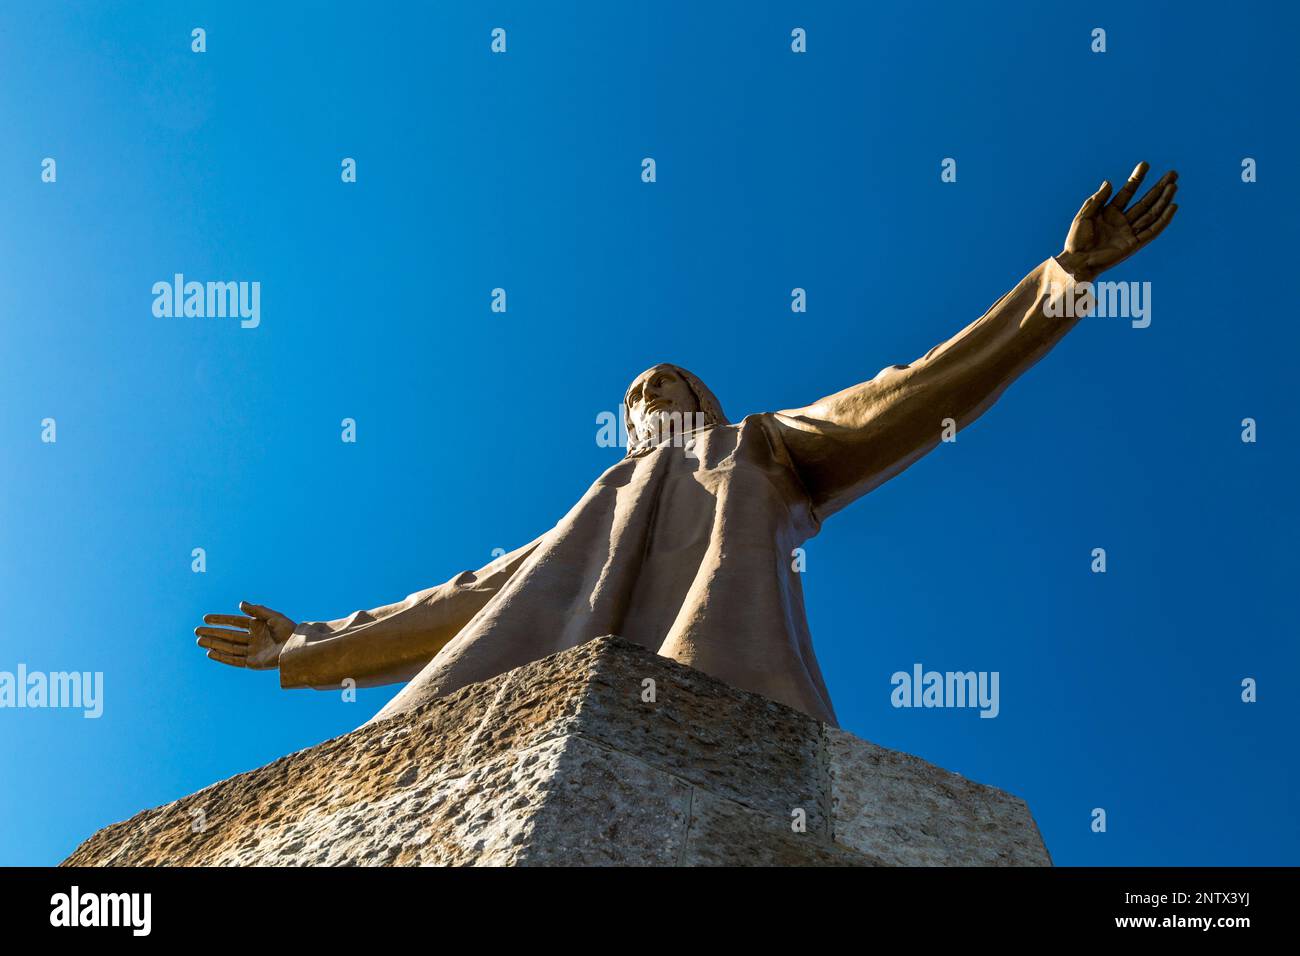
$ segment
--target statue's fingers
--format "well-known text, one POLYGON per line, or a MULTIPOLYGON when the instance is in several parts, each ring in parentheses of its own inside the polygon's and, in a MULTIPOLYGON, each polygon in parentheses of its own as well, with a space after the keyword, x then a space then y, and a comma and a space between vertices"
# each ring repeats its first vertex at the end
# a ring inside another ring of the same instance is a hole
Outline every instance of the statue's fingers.
POLYGON ((1116 193, 1111 205, 1122 211, 1127 203, 1132 199, 1149 169, 1149 165, 1144 160, 1136 166, 1124 186, 1116 193))
POLYGON ((1172 219, 1178 208, 1177 203, 1168 206, 1154 224, 1137 234, 1136 238, 1141 243, 1150 242, 1164 230, 1172 219))
POLYGON ((208 636, 198 637, 197 645, 234 657, 244 658, 248 657, 249 646, 208 636))
POLYGON ((1144 215, 1132 223, 1132 227, 1135 233, 1147 228, 1158 219, 1168 205, 1177 190, 1177 185, 1172 183, 1165 187, 1161 194, 1144 215))
POLYGON ((1088 218, 1097 214, 1105 205, 1111 193, 1112 186, 1109 181, 1103 181, 1100 189, 1086 200, 1079 210, 1078 217, 1088 218))
POLYGON ((218 639, 234 644, 247 644, 253 639, 253 635, 246 631, 229 630, 221 628, 200 626, 194 629, 195 635, 201 638, 206 637, 218 639))
POLYGON ((233 656, 216 650, 209 650, 207 657, 222 663, 238 667, 246 667, 247 663, 246 658, 233 656))
POLYGON ((202 618, 206 624, 229 626, 242 629, 246 631, 255 619, 250 617, 240 615, 218 614, 207 614, 202 618))
POLYGON ((1170 170, 1161 177, 1135 204, 1125 211, 1125 215, 1131 224, 1143 216, 1160 196, 1166 187, 1177 180, 1179 174, 1174 170, 1170 170))

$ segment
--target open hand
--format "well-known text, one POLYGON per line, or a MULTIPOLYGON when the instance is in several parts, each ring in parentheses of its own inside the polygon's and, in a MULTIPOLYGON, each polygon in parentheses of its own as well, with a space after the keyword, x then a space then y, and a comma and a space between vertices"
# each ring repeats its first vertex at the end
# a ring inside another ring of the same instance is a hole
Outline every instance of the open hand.
POLYGON ((280 650, 295 629, 295 623, 285 615, 263 606, 241 601, 242 615, 208 614, 203 617, 205 624, 222 626, 201 626, 195 629, 198 646, 208 648, 207 657, 227 665, 263 670, 277 668, 280 650))
POLYGON ((1123 261, 1158 236, 1171 221, 1179 206, 1170 202, 1177 190, 1177 171, 1170 170, 1130 208, 1125 209, 1141 184, 1149 168, 1145 161, 1137 165, 1127 182, 1111 200, 1111 182, 1104 181, 1100 189, 1085 201, 1073 221, 1062 252, 1056 260, 1077 279, 1090 281, 1103 271, 1123 261))

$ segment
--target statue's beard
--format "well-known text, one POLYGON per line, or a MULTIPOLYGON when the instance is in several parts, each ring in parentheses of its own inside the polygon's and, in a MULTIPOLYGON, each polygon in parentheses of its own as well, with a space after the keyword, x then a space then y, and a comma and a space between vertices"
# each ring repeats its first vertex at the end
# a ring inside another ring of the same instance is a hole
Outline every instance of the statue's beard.
POLYGON ((657 410, 645 416, 640 427, 638 437, 641 442, 656 445, 661 444, 670 439, 680 441, 683 435, 704 427, 704 414, 697 410, 684 412, 673 408, 657 410))

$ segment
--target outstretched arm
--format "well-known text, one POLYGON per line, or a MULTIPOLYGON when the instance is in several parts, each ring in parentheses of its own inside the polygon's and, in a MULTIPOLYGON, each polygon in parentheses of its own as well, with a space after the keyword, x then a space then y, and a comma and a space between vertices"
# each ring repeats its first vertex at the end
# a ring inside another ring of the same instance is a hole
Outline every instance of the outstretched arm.
POLYGON ((1169 204, 1176 190, 1176 172, 1167 173, 1135 206, 1125 210, 1145 175, 1148 166, 1142 162, 1113 200, 1109 181, 1085 201, 1073 222, 1062 253, 1042 263, 976 321, 911 364, 888 367, 870 381, 848 388, 806 407, 778 412, 773 416, 794 465, 803 480, 819 519, 828 516, 908 467, 940 442, 947 418, 963 428, 990 407, 1006 387, 1050 350, 1078 321, 1080 303, 1076 297, 1067 310, 1062 300, 1075 295, 1076 283, 1089 281, 1154 239, 1171 220, 1178 206, 1169 204))
POLYGON ((358 611, 340 620, 299 624, 279 655, 281 687, 309 687, 336 690, 344 679, 351 678, 361 687, 408 681, 441 650, 496 593, 501 589, 535 547, 535 542, 498 558, 476 572, 467 571, 436 587, 412 594, 403 601, 368 611, 358 611))
POLYGON ((242 615, 205 615, 206 626, 196 629, 199 645, 209 649, 208 656, 225 664, 256 669, 280 668, 280 686, 337 689, 345 678, 355 679, 357 687, 373 686, 410 680, 500 590, 537 545, 537 541, 498 558, 476 572, 467 571, 438 586, 409 595, 405 600, 331 621, 295 623, 284 615, 259 605, 241 602, 242 615))

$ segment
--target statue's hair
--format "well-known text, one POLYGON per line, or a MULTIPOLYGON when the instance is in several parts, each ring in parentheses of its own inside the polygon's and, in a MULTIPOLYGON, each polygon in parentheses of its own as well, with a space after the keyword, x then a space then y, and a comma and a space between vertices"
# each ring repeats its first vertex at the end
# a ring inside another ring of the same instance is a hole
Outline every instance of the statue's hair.
POLYGON ((647 450, 647 446, 637 438, 627 399, 631 389, 631 384, 656 370, 665 369, 671 370, 683 379, 694 396, 702 416, 705 428, 730 424, 717 397, 697 376, 682 367, 669 363, 660 363, 635 376, 624 395, 624 423, 629 438, 627 456, 647 450))

